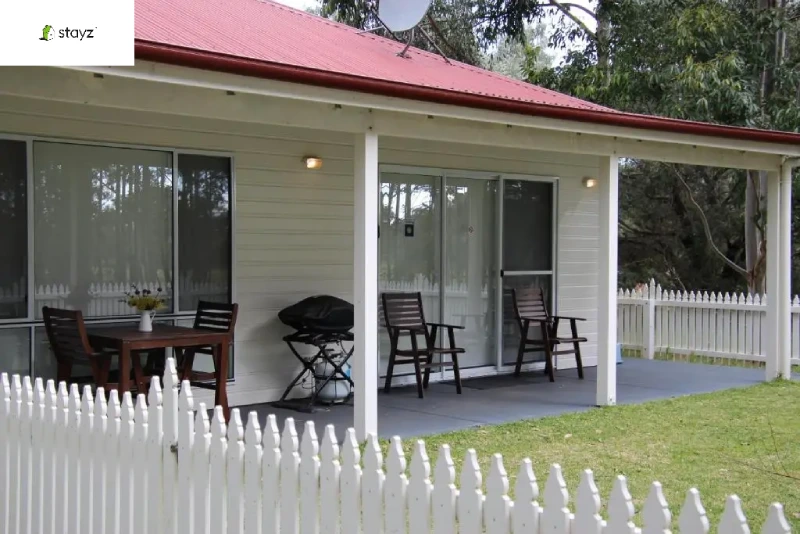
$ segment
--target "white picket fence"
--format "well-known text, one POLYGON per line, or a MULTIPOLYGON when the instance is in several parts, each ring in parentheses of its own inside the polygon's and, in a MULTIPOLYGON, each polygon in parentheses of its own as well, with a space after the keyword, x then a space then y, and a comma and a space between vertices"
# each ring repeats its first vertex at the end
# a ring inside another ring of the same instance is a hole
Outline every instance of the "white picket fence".
MULTIPOLYGON (((646 357, 652 357, 657 353, 691 354, 703 356, 762 362, 766 361, 766 341, 765 337, 767 296, 722 293, 667 291, 651 280, 650 284, 633 290, 618 290, 618 342, 625 348, 641 350, 646 357)), ((792 302, 791 355, 793 364, 800 364, 800 297, 795 296, 792 302)))
MULTIPOLYGON (((508 496, 509 482, 500 454, 494 455, 485 486, 474 449, 467 451, 456 487, 456 470, 447 445, 441 446, 433 469, 423 441, 416 441, 409 466, 398 437, 392 440, 385 463, 376 437, 369 437, 362 456, 352 428, 342 444, 337 443, 333 426, 326 427, 320 445, 313 422, 307 422, 301 439, 291 418, 280 433, 274 416, 269 417, 262 432, 255 412, 249 414, 246 431, 235 408, 228 426, 218 406, 210 422, 204 403, 195 410, 191 389, 186 382, 179 388, 173 359, 168 360, 163 392, 155 377, 147 403, 141 394, 134 405, 131 395, 111 391, 108 403, 101 389, 94 398, 88 386, 81 397, 77 386, 34 380, 3 374, 0 383, 0 531, 11 534, 125 534, 137 532, 152 534, 311 534, 434 533, 495 534, 667 534, 674 522, 683 534, 701 534, 711 530, 697 490, 691 488, 675 523, 659 484, 654 482, 641 511, 642 529, 633 525, 634 506, 623 476, 617 477, 606 507, 608 519, 600 517, 601 500, 590 470, 584 471, 571 512, 568 491, 559 465, 552 466, 541 497, 530 460, 523 460, 519 468, 513 503, 508 496)), ((737 534, 750 533, 739 498, 730 496, 716 533, 737 534)), ((780 504, 770 506, 762 534, 783 534, 791 532, 780 504)))

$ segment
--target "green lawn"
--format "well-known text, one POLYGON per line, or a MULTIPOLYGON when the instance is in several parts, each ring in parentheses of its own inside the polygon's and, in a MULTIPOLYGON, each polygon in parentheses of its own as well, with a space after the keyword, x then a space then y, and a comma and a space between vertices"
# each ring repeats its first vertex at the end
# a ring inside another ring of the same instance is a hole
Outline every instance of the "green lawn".
MULTIPOLYGON (((675 523, 687 490, 691 487, 698 488, 713 527, 721 515, 727 495, 736 493, 741 499, 753 532, 759 532, 770 503, 777 501, 783 503, 787 518, 795 529, 800 527, 800 383, 782 381, 752 387, 636 405, 597 409, 587 412, 480 428, 426 437, 426 446, 433 466, 440 443, 449 443, 459 472, 464 452, 469 448, 477 449, 485 482, 491 453, 502 453, 512 489, 520 460, 527 457, 532 460, 541 492, 551 463, 562 465, 572 501, 583 469, 591 468, 605 505, 616 474, 626 475, 638 514, 654 479, 662 483, 675 523)), ((405 445, 409 460, 414 440, 408 440, 405 445)))

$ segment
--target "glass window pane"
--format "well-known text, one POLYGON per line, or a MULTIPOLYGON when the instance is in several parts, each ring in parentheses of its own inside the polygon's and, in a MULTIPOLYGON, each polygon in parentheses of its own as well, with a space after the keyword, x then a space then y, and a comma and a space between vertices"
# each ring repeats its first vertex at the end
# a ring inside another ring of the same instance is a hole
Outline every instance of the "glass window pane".
POLYGON ((445 195, 445 219, 447 227, 444 248, 446 255, 444 318, 445 323, 463 326, 457 333, 457 343, 467 351, 459 357, 459 364, 463 369, 496 364, 496 273, 495 269, 497 182, 489 180, 447 177, 445 195))
POLYGON ((552 267, 553 183, 517 180, 505 180, 504 185, 503 202, 503 270, 508 271, 551 271, 552 267))
MULTIPOLYGON (((152 289, 164 287, 170 295, 168 283, 172 278, 172 154, 160 151, 92 146, 59 143, 35 142, 34 147, 34 232, 35 300, 36 316, 41 318, 41 308, 45 305, 83 310, 86 317, 124 315, 133 312, 121 299, 124 291, 134 284, 152 289)), ((172 301, 168 300, 165 312, 171 311, 172 301)))
POLYGON ((230 199, 231 179, 231 160, 226 157, 180 154, 178 158, 179 188, 178 206, 179 288, 179 309, 183 311, 196 309, 198 300, 231 302, 231 211, 230 199))
POLYGON ((23 318, 27 316, 27 182, 26 143, 21 141, 0 140, 0 319, 23 318))
MULTIPOLYGON (((379 209, 379 300, 381 292, 418 292, 422 294, 423 309, 426 321, 438 323, 441 319, 440 299, 441 261, 440 233, 441 229, 441 214, 439 210, 440 177, 406 174, 381 173, 379 209)), ((380 373, 385 376, 390 350, 389 339, 382 314, 379 320, 380 373)), ((395 377, 414 372, 413 367, 400 365, 395 368, 395 377)), ((399 346, 401 350, 410 348, 410 337, 403 337, 399 346)))
POLYGON ((30 371, 30 332, 29 328, 14 328, 12 329, 0 329, 0 372, 5 372, 13 374, 27 375, 30 371))

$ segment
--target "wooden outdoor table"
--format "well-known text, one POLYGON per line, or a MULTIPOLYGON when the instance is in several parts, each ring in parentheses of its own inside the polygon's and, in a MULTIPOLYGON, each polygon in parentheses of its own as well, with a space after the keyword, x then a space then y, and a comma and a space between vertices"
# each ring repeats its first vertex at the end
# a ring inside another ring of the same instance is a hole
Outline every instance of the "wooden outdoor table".
POLYGON ((152 332, 140 332, 136 326, 100 326, 86 329, 91 344, 97 348, 108 348, 120 351, 119 368, 120 372, 119 385, 120 395, 130 390, 131 355, 139 351, 157 349, 172 348, 179 352, 186 348, 206 346, 212 346, 215 363, 215 405, 222 405, 226 421, 230 418, 226 387, 229 352, 230 333, 204 330, 188 327, 154 324, 152 332))

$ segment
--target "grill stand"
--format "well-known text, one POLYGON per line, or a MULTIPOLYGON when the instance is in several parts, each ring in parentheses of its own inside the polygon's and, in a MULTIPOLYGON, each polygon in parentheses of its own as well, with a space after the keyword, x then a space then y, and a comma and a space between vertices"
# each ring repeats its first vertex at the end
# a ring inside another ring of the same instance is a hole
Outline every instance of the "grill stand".
POLYGON ((273 403, 275 407, 295 410, 305 413, 313 413, 318 410, 314 406, 324 403, 316 399, 325 386, 333 380, 346 380, 350 386, 350 393, 343 400, 326 402, 324 404, 345 404, 352 398, 354 391, 354 382, 343 369, 354 352, 354 347, 347 351, 344 346, 344 342, 351 342, 355 339, 352 333, 318 333, 298 331, 283 338, 296 358, 302 363, 303 368, 286 389, 279 400, 273 403), (305 377, 307 373, 311 374, 315 381, 311 396, 306 399, 286 399, 299 382, 305 377), (301 356, 294 347, 295 342, 313 346, 318 349, 317 353, 311 358, 301 356), (316 365, 323 362, 330 364, 334 371, 327 376, 316 374, 316 365), (328 345, 336 345, 339 349, 338 353, 329 349, 328 345), (323 380, 318 386, 316 380, 323 380))

